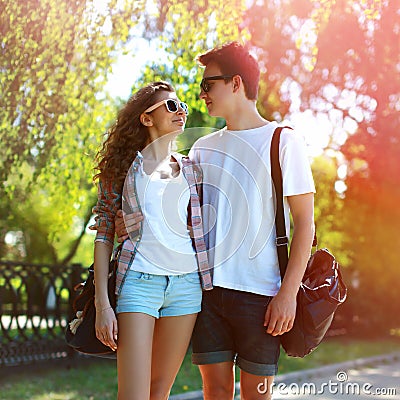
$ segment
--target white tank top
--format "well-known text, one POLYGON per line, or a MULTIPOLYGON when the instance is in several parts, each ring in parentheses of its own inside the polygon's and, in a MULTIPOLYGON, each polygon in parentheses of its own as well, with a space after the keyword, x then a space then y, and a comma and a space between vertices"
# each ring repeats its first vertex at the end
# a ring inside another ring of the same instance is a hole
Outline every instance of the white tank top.
POLYGON ((182 172, 176 177, 161 179, 158 174, 149 175, 142 173, 136 174, 136 185, 139 202, 144 216, 142 236, 131 270, 159 275, 174 275, 194 272, 198 269, 194 250, 187 226, 188 206, 190 197, 189 186, 182 172))

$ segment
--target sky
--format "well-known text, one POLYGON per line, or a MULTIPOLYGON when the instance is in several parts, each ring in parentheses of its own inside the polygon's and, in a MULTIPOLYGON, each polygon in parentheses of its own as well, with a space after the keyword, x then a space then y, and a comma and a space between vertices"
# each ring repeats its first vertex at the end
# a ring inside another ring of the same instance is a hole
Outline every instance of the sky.
POLYGON ((109 76, 105 89, 108 92, 114 97, 120 97, 127 100, 131 93, 132 84, 141 76, 141 72, 148 63, 158 61, 162 62, 162 56, 166 54, 158 47, 159 45, 156 40, 150 41, 141 37, 138 35, 128 43, 126 48, 124 48, 126 54, 120 54, 112 68, 112 72, 109 76))

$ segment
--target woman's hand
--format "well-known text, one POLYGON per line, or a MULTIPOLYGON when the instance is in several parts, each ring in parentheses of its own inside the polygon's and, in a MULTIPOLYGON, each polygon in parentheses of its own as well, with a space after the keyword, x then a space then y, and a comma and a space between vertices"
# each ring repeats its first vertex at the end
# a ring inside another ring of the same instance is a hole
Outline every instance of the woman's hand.
POLYGON ((118 329, 117 320, 114 311, 111 306, 108 306, 104 308, 96 308, 96 314, 95 327, 96 337, 105 345, 109 347, 114 351, 118 350, 117 349, 117 343, 118 329))

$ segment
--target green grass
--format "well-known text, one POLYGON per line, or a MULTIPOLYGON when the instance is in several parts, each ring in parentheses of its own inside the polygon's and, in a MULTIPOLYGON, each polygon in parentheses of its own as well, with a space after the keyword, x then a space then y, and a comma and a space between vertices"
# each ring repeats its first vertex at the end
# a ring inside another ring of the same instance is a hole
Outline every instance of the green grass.
POLYGON ((51 328, 38 328, 34 329, 32 328, 20 329, 22 330, 15 329, 11 329, 7 330, 7 336, 11 339, 16 340, 20 339, 24 341, 28 338, 32 340, 35 339, 46 339, 46 337, 58 337, 62 340, 64 337, 65 327, 58 326, 54 326, 51 330, 52 335, 49 332, 51 328))
MULTIPOLYGON (((51 370, 36 366, 28 367, 26 371, 11 375, 1 383, 0 400, 103 400, 116 398, 117 380, 115 361, 95 359, 92 363, 87 360, 78 360, 75 367, 68 369, 64 367, 52 368, 51 370)), ((400 351, 400 340, 377 341, 336 339, 326 341, 310 355, 303 359, 292 359, 281 353, 279 368, 280 374, 292 371, 317 367, 323 365, 364 357, 387 353, 394 351, 400 351)), ((200 375, 196 366, 192 365, 188 354, 179 373, 171 394, 181 393, 186 391, 197 390, 201 388, 201 382, 200 375)))

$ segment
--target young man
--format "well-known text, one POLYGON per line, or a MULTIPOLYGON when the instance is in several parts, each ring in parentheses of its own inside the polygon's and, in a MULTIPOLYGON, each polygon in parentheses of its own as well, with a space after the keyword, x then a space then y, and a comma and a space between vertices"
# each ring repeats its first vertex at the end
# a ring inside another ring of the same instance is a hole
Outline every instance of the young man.
POLYGON ((289 261, 285 278, 281 284, 276 247, 274 196, 271 177, 270 146, 273 133, 278 124, 262 119, 256 108, 260 70, 256 61, 243 46, 234 42, 209 51, 198 58, 200 64, 205 66, 200 96, 206 104, 209 114, 226 119, 226 128, 197 140, 189 156, 203 168, 203 224, 205 230, 210 264, 214 267, 213 290, 203 293, 202 310, 198 317, 193 334, 193 362, 199 366, 202 377, 205 400, 232 400, 234 395, 234 363, 241 369, 240 382, 242 399, 270 399, 273 377, 276 373, 280 346, 279 336, 291 329, 295 317, 296 296, 310 253, 314 231, 313 212, 314 185, 304 143, 292 130, 284 129, 281 135, 279 156, 282 170, 286 223, 289 232, 289 209, 293 220, 293 234, 289 261))
POLYGON ((289 227, 289 208, 293 219, 293 234, 289 261, 285 277, 281 285, 276 247, 274 197, 270 172, 270 146, 273 133, 278 124, 262 119, 256 108, 259 77, 259 65, 245 48, 235 42, 209 51, 198 58, 200 64, 205 67, 200 96, 206 104, 209 114, 226 119, 226 128, 197 140, 189 155, 203 168, 203 222, 207 237, 207 243, 210 265, 214 266, 213 291, 203 293, 202 311, 198 317, 193 335, 193 362, 199 366, 203 381, 205 399, 232 399, 234 392, 234 362, 241 368, 240 384, 242 399, 268 399, 273 377, 277 372, 280 343, 279 336, 291 329, 295 317, 296 296, 310 253, 314 231, 313 212, 314 185, 304 143, 292 130, 286 129, 282 131, 279 156, 282 169, 285 203, 286 226, 289 227))

